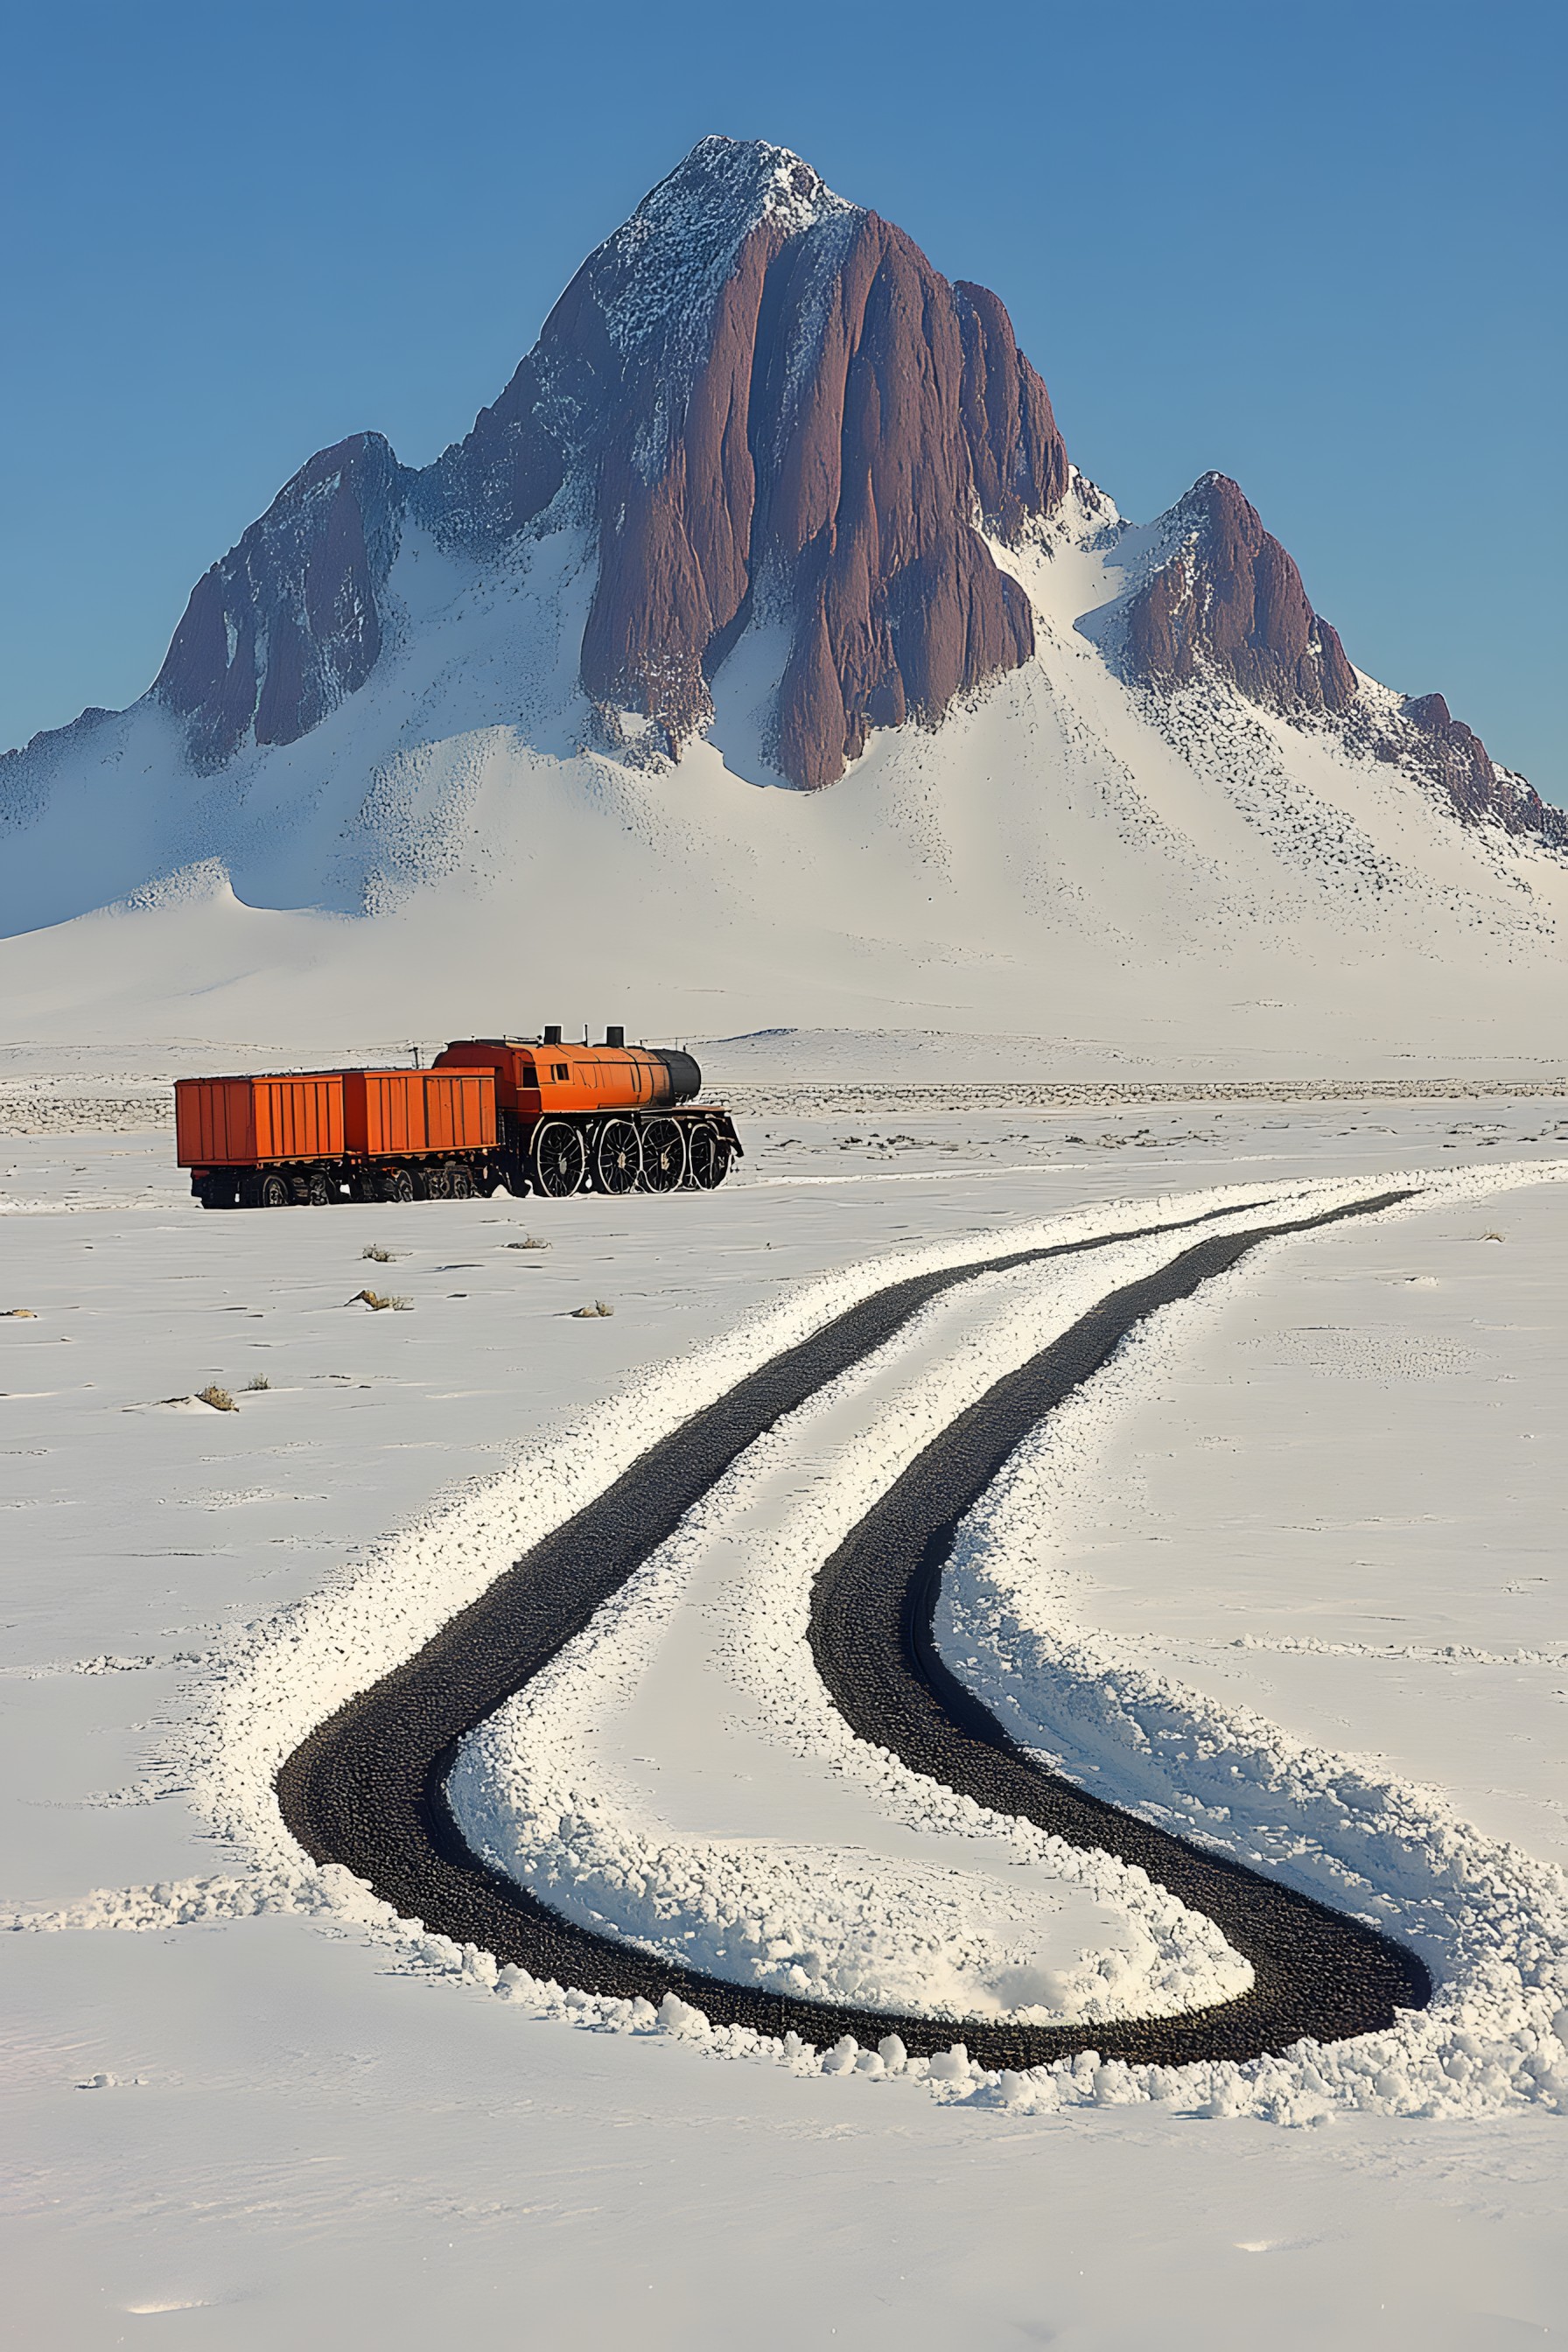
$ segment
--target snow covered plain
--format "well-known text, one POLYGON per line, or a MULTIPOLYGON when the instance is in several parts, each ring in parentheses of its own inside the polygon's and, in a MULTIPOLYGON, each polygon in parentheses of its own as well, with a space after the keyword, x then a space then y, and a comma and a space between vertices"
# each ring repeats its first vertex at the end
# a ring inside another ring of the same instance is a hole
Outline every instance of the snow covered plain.
MULTIPOLYGON (((1549 1162, 1530 1183, 1283 1244, 1153 1328, 1110 1369, 1104 1401, 1042 1439, 975 1526, 954 1591, 980 1683, 1009 1670, 1021 1706, 1039 1700, 1042 1656, 980 1650, 974 1611, 987 1561, 1013 1576, 1038 1641, 1086 1629, 1170 1701, 1265 1718, 1276 1743, 1410 1784, 1548 1877, 1563 1858, 1559 1765, 1568 1623, 1558 1572, 1551 1433, 1561 1425, 1568 1100, 1192 1106, 1083 1112, 922 1108, 918 1119, 762 1118, 736 1184, 710 1201, 433 1205, 274 1220, 203 1217, 183 1198, 161 1135, 11 1137, 0 1150, 0 1416, 8 1534, 5 1891, 36 1919, 142 1919, 148 1933, 29 1932, 6 1937, 14 2323, 20 2340, 97 2346, 159 2327, 191 2344, 416 2342, 484 2325, 550 2342, 1149 2345, 1408 2341, 1469 2348, 1535 2340, 1562 2307, 1563 2120, 1548 2095, 1484 2098, 1442 2118, 1401 2114, 1394 2095, 1310 2131, 1196 2115, 1194 2101, 1059 2105, 963 2079, 873 2081, 726 2053, 680 2030, 587 2031, 341 1904, 225 1917, 279 1899, 276 1861, 216 1834, 209 1727, 243 1687, 260 1625, 349 1572, 429 1577, 441 1528, 471 1525, 567 1432, 604 1433, 698 1351, 792 1313, 802 1290, 898 1254, 989 1255, 1015 1231, 1122 1200, 1435 1171, 1549 1162), (236 1414, 160 1406, 216 1380, 237 1394, 236 1414), (403 1315, 345 1304, 366 1281, 411 1299, 403 1315), (570 1309, 597 1297, 616 1316, 581 1323, 570 1309)), ((700 1832, 806 1843, 878 1846, 853 1776, 746 1730, 744 1587, 711 1555, 674 1681, 644 1694, 670 1768, 640 1783, 700 1832), (734 1684, 684 1748, 669 1737, 677 1703, 717 1662, 734 1684)), ((860 1383, 872 1421, 904 1384, 942 1378, 1002 1303, 1000 1284, 933 1318, 903 1360, 860 1383)), ((1129 1944, 1129 1924, 1040 1879, 1030 1898, 1066 1971, 1129 1944)), ((817 1470, 862 1448, 867 1422, 824 1400, 817 1470)), ((622 1728, 589 1727, 628 1769, 650 1733, 634 1706, 622 1728)), ((779 1472, 809 1499, 805 1455, 779 1472)))

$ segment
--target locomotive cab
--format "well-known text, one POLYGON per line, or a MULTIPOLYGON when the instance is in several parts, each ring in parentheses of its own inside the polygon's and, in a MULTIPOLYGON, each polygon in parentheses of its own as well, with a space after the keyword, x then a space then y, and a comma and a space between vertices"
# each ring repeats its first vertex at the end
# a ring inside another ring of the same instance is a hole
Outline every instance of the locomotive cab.
POLYGON ((512 1162, 512 1187, 558 1197, 587 1187, 607 1192, 715 1188, 742 1150, 724 1106, 700 1103, 701 1074, 696 1059, 680 1047, 626 1046, 623 1029, 611 1028, 601 1045, 564 1043, 559 1028, 547 1028, 541 1037, 454 1041, 436 1058, 435 1070, 485 1069, 493 1073, 501 1141, 512 1162))

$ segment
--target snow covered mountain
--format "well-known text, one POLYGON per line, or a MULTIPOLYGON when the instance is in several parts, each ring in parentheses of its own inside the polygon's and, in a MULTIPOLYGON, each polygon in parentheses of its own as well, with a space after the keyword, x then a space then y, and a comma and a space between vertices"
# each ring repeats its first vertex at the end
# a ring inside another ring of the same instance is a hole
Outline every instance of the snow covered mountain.
POLYGON ((605 1009, 695 1032, 787 1021, 1116 1037, 1143 1052, 1193 1049, 1361 1062, 1390 1051, 1559 1053, 1568 817, 1497 764, 1436 695, 1405 698, 1358 672, 1236 484, 1210 474, 1154 524, 1136 529, 1070 465, 1046 393, 994 294, 942 278, 907 236, 774 146, 707 138, 583 267, 493 408, 422 472, 368 433, 314 457, 195 591, 153 687, 126 712, 94 710, 0 761, 0 982, 29 1027, 197 1027, 214 1036, 505 1022, 605 1009))

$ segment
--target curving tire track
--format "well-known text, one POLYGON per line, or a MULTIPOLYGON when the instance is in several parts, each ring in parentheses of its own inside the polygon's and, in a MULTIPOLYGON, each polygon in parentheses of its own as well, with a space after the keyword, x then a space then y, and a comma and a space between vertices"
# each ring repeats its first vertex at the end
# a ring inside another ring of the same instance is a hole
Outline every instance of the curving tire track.
POLYGON ((1092 2048, 1107 2058, 1167 2063, 1282 2050, 1304 2036, 1328 2041, 1377 2030, 1431 1996, 1426 1971, 1415 1956, 1359 1921, 1095 1798, 1031 1759, 943 1665, 931 1635, 936 1592, 956 1526, 1030 1428, 1099 1369, 1135 1323, 1232 1267, 1261 1241, 1378 1212, 1412 1196, 1405 1189, 1310 1216, 1199 1240, 1152 1276, 1120 1288, 933 1438, 824 1566, 814 1591, 811 1643, 826 1685, 855 1732, 962 1793, 1137 1865, 1215 1923, 1255 1969, 1255 1986, 1238 2000, 1177 2017, 1058 2028, 910 2017, 773 1994, 683 1969, 570 1923, 473 1855, 450 1816, 443 1788, 459 1741, 545 1665, 649 1555, 750 1443, 830 1380, 879 1346, 929 1300, 960 1282, 1033 1262, 1201 1226, 1238 1209, 1005 1255, 905 1279, 874 1294, 765 1364, 647 1451, 601 1496, 539 1543, 416 1654, 319 1727, 283 1764, 276 1784, 285 1822, 315 1861, 342 1864, 403 1915, 559 1983, 623 1999, 675 1992, 713 2021, 822 2044, 847 2032, 869 2046, 896 2031, 915 2055, 963 2042, 984 2065, 1023 2068, 1092 2048))

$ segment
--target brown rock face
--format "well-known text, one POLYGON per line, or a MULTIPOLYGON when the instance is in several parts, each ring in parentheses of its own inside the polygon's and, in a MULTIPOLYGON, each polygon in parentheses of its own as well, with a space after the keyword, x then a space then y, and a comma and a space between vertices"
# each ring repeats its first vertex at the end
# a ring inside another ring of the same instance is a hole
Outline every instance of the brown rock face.
POLYGON ((1415 770, 1441 787, 1462 821, 1496 823, 1510 834, 1533 836, 1556 848, 1568 850, 1568 812, 1544 803, 1523 779, 1497 770, 1479 738, 1451 715, 1438 693, 1405 700, 1400 713, 1407 728, 1394 733, 1366 707, 1335 631, 1311 610, 1294 563, 1232 481, 1211 473, 1170 514, 1175 549, 1127 604, 1123 662, 1131 675, 1152 686, 1180 686, 1205 673, 1224 677, 1248 698, 1289 713, 1328 712, 1350 718, 1352 740, 1384 761, 1415 770))
MULTIPOLYGON (((1458 814, 1468 822, 1494 822, 1511 834, 1536 836, 1559 848, 1568 847, 1568 811, 1544 803, 1523 779, 1505 772, 1500 776, 1483 742, 1467 725, 1451 718, 1443 695, 1434 693, 1405 700, 1402 714, 1415 732, 1415 756, 1419 765, 1447 792, 1458 814)), ((1384 742, 1379 755, 1394 759, 1409 747, 1384 742)))
POLYGON ((1130 603, 1126 619, 1125 661, 1132 675, 1151 685, 1184 685, 1205 669, 1226 677, 1250 699, 1289 712, 1344 711, 1357 699, 1356 679, 1335 631, 1310 606, 1294 561, 1268 532, 1234 482, 1214 472, 1201 479, 1173 516, 1184 529, 1182 545, 1130 603))
MULTIPOLYGON (((764 446, 772 449, 771 488, 751 552, 755 577, 795 582, 795 636, 778 709, 778 765, 795 782, 814 788, 834 782, 876 726, 939 718, 958 696, 1026 660, 1034 649, 1033 616, 1026 595, 995 564, 970 520, 976 505, 998 537, 1016 538, 1028 517, 1050 511, 1066 490, 1067 461, 1042 383, 1018 354, 1002 306, 980 289, 950 288, 900 230, 864 214, 838 267, 815 367, 792 406, 777 397, 777 357, 763 379, 764 446)), ((785 258, 781 306, 788 318, 800 259, 785 258)))
POLYGON ((380 436, 359 436, 315 457, 194 592, 153 688, 183 719, 197 768, 218 767, 244 745, 296 741, 368 677, 382 650, 384 590, 405 512, 482 561, 548 519, 585 522, 597 535, 600 576, 580 649, 583 686, 595 703, 643 715, 676 751, 711 716, 709 680, 753 614, 786 620, 791 647, 775 716, 775 758, 797 785, 831 783, 877 726, 939 718, 956 698, 1027 657, 1034 645, 1028 600, 993 562, 974 522, 1006 541, 1062 499, 1068 468, 1044 384, 1018 351, 1003 305, 983 288, 945 282, 900 231, 835 196, 801 160, 763 143, 706 139, 577 273, 500 399, 423 475, 402 469, 380 436))
POLYGON ((581 652, 584 685, 592 700, 641 712, 678 748, 710 716, 709 680, 753 611, 785 614, 793 642, 776 716, 776 759, 790 780, 811 788, 834 782, 876 725, 939 717, 955 697, 1027 657, 1034 642, 1028 601, 992 561, 971 517, 1006 541, 1060 501, 1068 478, 1066 455, 1043 383, 1018 352, 1003 305, 979 287, 948 285, 897 228, 834 197, 799 160, 759 144, 707 140, 579 273, 500 401, 433 470, 436 526, 479 547, 522 530, 565 489, 597 525, 601 572, 581 652))
POLYGON ((381 648, 381 619, 377 600, 395 549, 402 470, 383 437, 365 434, 317 455, 287 484, 265 516, 197 583, 153 689, 185 719, 191 758, 200 769, 220 766, 252 731, 258 744, 296 741, 368 677, 381 648))

